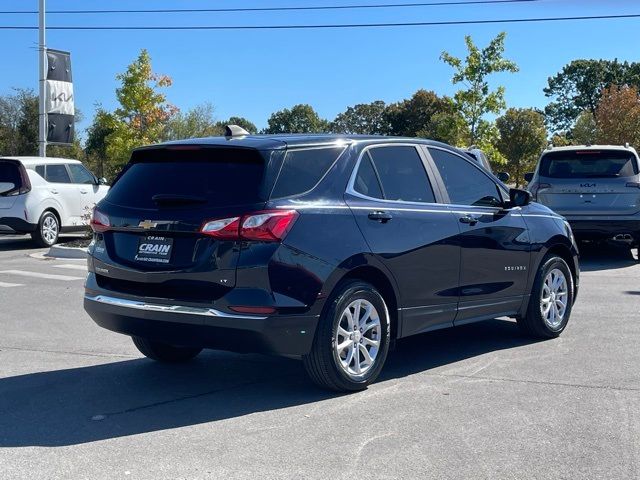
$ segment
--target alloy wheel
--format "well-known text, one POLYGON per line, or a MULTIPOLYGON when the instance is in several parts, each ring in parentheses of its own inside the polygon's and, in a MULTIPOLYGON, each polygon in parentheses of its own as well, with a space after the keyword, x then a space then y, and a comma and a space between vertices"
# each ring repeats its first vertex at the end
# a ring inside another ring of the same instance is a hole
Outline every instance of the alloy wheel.
POLYGON ((343 311, 338 322, 335 337, 335 353, 340 367, 349 377, 359 377, 367 373, 374 366, 381 345, 382 331, 379 313, 370 301, 359 299, 350 303, 343 311))
POLYGON ((568 283, 565 274, 559 269, 555 268, 547 273, 543 284, 540 301, 540 305, 542 316, 547 326, 553 330, 557 330, 562 324, 567 310, 568 294, 568 283))
POLYGON ((46 244, 52 245, 56 241, 58 234, 59 229, 57 219, 52 215, 47 215, 43 221, 41 229, 42 234, 42 238, 48 243, 46 244))

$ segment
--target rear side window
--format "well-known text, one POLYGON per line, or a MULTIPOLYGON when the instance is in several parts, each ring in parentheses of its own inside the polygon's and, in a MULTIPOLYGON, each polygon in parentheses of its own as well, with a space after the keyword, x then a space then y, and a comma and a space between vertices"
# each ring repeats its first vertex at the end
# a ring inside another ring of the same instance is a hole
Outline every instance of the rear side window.
POLYGON ((496 184, 478 168, 459 156, 443 150, 430 148, 429 151, 440 174, 452 204, 460 205, 483 206, 495 207, 502 206, 502 201, 496 184))
POLYGON ((281 198, 300 194, 311 190, 322 178, 344 150, 344 147, 337 148, 323 148, 292 150, 288 151, 285 158, 271 195, 271 198, 281 198))
POLYGON ((581 151, 568 151, 550 152, 542 157, 539 172, 540 176, 552 178, 604 178, 627 177, 638 174, 638 165, 635 157, 631 152, 607 150, 598 151, 594 150, 585 150, 581 151))
POLYGON ((355 191, 369 197, 376 198, 384 198, 377 174, 374 169, 369 154, 365 153, 362 158, 355 181, 354 186, 355 191))
POLYGON ((46 165, 45 177, 48 182, 55 183, 72 183, 65 165, 46 165))
MULTIPOLYGON (((14 192, 22 187, 22 180, 19 168, 17 164, 13 162, 4 162, 0 160, 0 183, 13 183, 16 187, 10 191, 14 192)), ((5 194, 10 192, 5 192, 4 196, 5 194)))
POLYGON ((95 180, 94 176, 82 165, 78 164, 69 164, 68 166, 72 177, 73 183, 80 184, 94 184, 95 180))
POLYGON ((160 206, 152 198, 158 195, 183 197, 192 200, 194 205, 224 206, 243 205, 264 201, 260 195, 264 169, 264 159, 257 150, 234 148, 197 148, 193 150, 182 150, 177 149, 151 149, 134 152, 131 162, 112 186, 106 198, 112 203, 128 207, 156 209, 160 206))
POLYGON ((45 166, 43 165, 37 165, 35 168, 36 173, 42 177, 43 179, 45 176, 45 166))
POLYGON ((379 147, 368 150, 373 165, 380 179, 384 198, 388 200, 414 202, 435 203, 435 197, 420 156, 415 147, 407 146, 392 146, 390 147, 379 147))

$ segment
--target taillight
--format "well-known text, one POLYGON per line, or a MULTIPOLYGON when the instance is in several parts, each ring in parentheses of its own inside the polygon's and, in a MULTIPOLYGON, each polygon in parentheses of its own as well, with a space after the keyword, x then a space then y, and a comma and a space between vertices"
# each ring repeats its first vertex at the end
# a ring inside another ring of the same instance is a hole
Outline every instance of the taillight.
POLYGON ((18 192, 19 194, 23 194, 28 193, 32 189, 29 177, 26 169, 24 165, 20 164, 20 168, 21 184, 22 184, 18 192))
POLYGON ((222 219, 217 219, 206 222, 201 228, 201 233, 220 239, 235 240, 250 240, 271 242, 283 240, 298 216, 298 212, 294 210, 266 210, 252 213, 238 217, 233 217, 222 219))
POLYGON ((90 223, 92 230, 97 233, 101 233, 107 231, 110 227, 110 221, 108 216, 96 208, 94 209, 90 223))
POLYGON ((532 195, 534 200, 538 199, 537 198, 537 194, 540 192, 539 191, 544 189, 551 188, 552 185, 547 183, 535 183, 530 185, 529 186, 529 190, 532 195))

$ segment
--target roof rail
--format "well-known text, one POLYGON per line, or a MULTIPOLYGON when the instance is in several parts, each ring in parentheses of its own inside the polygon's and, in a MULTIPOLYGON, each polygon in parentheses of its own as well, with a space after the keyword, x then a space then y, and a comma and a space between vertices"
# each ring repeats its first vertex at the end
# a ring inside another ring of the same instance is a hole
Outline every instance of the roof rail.
POLYGON ((225 137, 231 137, 246 136, 251 134, 247 131, 241 127, 237 125, 229 125, 225 126, 225 137))

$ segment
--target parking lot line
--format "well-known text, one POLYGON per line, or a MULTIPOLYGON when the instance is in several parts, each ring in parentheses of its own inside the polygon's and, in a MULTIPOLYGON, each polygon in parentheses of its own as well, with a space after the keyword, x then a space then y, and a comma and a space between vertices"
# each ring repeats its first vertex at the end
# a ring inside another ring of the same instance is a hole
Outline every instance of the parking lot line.
POLYGON ((7 288, 23 286, 23 284, 19 284, 3 282, 0 282, 0 288, 7 288))
POLYGON ((13 270, 4 270, 0 272, 2 274, 8 274, 12 275, 39 278, 54 280, 66 281, 81 280, 85 279, 82 277, 76 277, 63 275, 49 274, 36 272, 13 270))
POLYGON ((87 268, 86 264, 73 265, 71 264, 64 264, 60 265, 53 265, 53 267, 58 268, 70 269, 75 270, 85 271, 88 269, 87 268))

